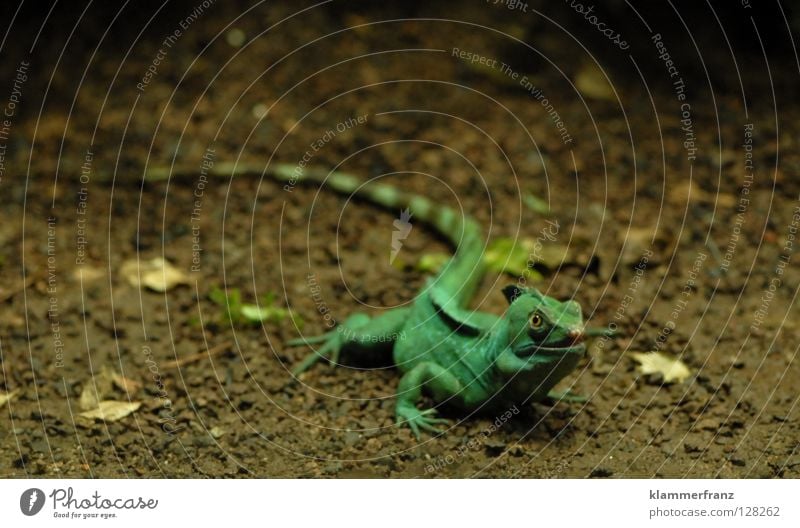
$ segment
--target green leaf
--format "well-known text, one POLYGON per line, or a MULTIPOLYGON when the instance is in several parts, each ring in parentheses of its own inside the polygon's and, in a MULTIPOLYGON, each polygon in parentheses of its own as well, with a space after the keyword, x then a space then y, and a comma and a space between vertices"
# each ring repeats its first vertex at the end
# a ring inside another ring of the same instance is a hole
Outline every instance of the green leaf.
POLYGON ((523 202, 528 208, 534 212, 544 215, 549 214, 550 210, 549 204, 545 201, 530 193, 527 193, 523 198, 523 202))
POLYGON ((446 253, 429 253, 421 256, 415 267, 417 271, 428 273, 436 273, 441 270, 444 265, 451 257, 451 255, 446 253))
POLYGON ((262 296, 262 303, 266 306, 271 306, 275 303, 276 297, 276 293, 274 292, 269 292, 262 296))
POLYGON ((498 238, 491 243, 484 255, 484 262, 489 270, 496 273, 506 273, 517 277, 524 274, 531 280, 538 281, 543 279, 541 273, 531 267, 532 263, 530 262, 531 244, 524 240, 519 241, 511 238, 498 238))
POLYGON ((277 310, 272 307, 261 307, 251 304, 244 304, 241 308, 241 315, 247 320, 251 322, 261 322, 269 320, 277 316, 277 310))
POLYGON ((214 288, 209 294, 210 300, 222 308, 228 321, 234 324, 239 323, 242 319, 242 313, 241 292, 236 288, 225 291, 219 288, 214 288))
POLYGON ((300 328, 303 324, 302 318, 286 308, 275 306, 276 295, 273 291, 263 295, 261 305, 246 303, 242 303, 242 297, 239 289, 231 289, 226 292, 219 288, 214 288, 209 294, 209 299, 223 309, 225 316, 231 324, 237 325, 244 324, 256 324, 264 322, 279 323, 289 318, 300 328))

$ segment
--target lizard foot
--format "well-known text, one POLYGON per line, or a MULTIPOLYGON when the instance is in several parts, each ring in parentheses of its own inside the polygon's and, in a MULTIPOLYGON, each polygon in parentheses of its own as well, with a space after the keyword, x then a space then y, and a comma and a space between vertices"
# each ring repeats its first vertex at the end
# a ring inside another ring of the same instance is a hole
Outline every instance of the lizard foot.
POLYGON ((417 439, 420 440, 420 428, 434 434, 440 434, 445 432, 435 426, 439 424, 447 424, 448 420, 434 417, 436 413, 436 409, 431 409, 421 410, 412 405, 401 405, 397 405, 396 414, 396 421, 397 425, 408 425, 417 439))
POLYGON ((338 363, 339 355, 342 347, 344 343, 344 339, 340 331, 335 330, 322 335, 308 338, 302 338, 286 342, 286 346, 295 346, 319 343, 324 343, 319 349, 307 355, 297 366, 292 369, 292 374, 296 376, 306 371, 318 361, 322 358, 327 358, 330 362, 334 364, 338 363))
POLYGON ((302 362, 292 369, 292 373, 295 377, 307 370, 322 358, 326 358, 332 365, 337 365, 339 361, 340 352, 348 340, 352 338, 357 330, 369 322, 370 318, 363 314, 353 314, 342 325, 331 331, 321 335, 307 338, 302 338, 291 340, 286 343, 287 346, 309 345, 323 343, 321 347, 305 357, 302 362))

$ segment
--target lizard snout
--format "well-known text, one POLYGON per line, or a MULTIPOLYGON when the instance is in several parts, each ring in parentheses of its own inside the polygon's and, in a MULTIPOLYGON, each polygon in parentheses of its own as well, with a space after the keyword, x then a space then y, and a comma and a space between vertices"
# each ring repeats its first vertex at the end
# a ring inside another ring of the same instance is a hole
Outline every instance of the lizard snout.
POLYGON ((575 345, 580 343, 584 341, 585 336, 585 332, 583 327, 572 328, 567 334, 567 337, 571 345, 575 345))

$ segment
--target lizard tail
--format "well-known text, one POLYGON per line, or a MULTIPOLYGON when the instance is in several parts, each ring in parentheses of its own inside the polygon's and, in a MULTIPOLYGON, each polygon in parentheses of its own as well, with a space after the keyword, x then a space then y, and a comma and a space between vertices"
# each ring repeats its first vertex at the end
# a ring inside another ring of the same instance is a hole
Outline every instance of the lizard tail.
POLYGON ((349 174, 338 172, 330 172, 323 169, 309 168, 299 171, 297 165, 283 164, 272 164, 265 173, 263 165, 259 167, 232 163, 218 163, 209 170, 216 176, 227 177, 244 174, 263 174, 277 181, 285 183, 284 189, 290 191, 296 183, 315 182, 325 185, 340 194, 353 195, 390 210, 410 209, 412 219, 417 219, 430 226, 449 241, 456 249, 454 256, 445 264, 436 281, 436 288, 458 306, 465 306, 475 293, 485 272, 483 261, 485 242, 480 225, 472 218, 449 207, 436 204, 424 196, 406 192, 390 185, 365 182, 349 174))

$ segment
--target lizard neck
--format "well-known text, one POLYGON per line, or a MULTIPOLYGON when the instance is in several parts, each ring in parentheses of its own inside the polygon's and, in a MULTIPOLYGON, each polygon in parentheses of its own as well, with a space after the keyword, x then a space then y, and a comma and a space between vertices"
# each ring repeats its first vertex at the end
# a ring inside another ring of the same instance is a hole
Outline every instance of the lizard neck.
POLYGON ((497 361, 500 355, 510 347, 510 342, 508 321, 504 318, 500 318, 494 326, 491 332, 485 339, 485 345, 483 349, 483 359, 487 365, 486 372, 485 384, 491 387, 496 391, 505 384, 505 380, 497 367, 497 361))

